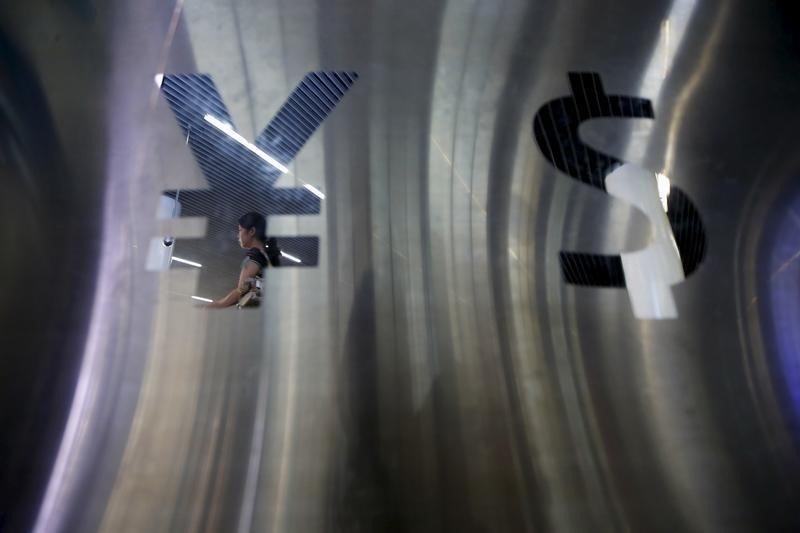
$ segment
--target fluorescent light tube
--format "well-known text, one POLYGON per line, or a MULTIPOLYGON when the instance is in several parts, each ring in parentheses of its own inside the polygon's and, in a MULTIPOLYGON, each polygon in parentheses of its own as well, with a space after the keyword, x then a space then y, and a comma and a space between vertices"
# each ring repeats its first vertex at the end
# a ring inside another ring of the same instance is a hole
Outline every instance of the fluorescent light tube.
POLYGON ((291 255, 284 253, 286 252, 281 252, 281 256, 286 258, 297 263, 301 263, 301 260, 291 255))
POLYGON ((304 187, 315 195, 321 199, 325 200, 325 195, 319 190, 313 186, 309 184, 305 184, 304 187))
POLYGON ((171 259, 178 262, 182 263, 199 268, 201 268, 202 264, 192 261, 184 259, 179 257, 173 256, 171 259))
POLYGON ((264 152, 256 146, 248 141, 234 130, 230 124, 224 122, 209 114, 205 114, 204 119, 221 131, 238 142, 266 162, 283 173, 288 173, 288 168, 275 159, 264 152))

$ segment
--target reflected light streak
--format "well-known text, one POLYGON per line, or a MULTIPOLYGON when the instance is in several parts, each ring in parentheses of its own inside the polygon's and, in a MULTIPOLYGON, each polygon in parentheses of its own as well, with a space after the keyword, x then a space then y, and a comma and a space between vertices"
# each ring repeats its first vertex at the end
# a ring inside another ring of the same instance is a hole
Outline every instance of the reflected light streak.
POLYGON ((218 129, 233 139, 272 166, 283 173, 288 173, 288 168, 275 159, 264 152, 259 148, 245 139, 245 138, 235 131, 231 125, 209 114, 205 114, 204 119, 218 129))
POLYGON ((297 263, 301 263, 302 261, 298 258, 289 254, 285 253, 286 252, 281 252, 281 256, 286 258, 292 261, 297 263))
MULTIPOLYGON (((657 109, 662 91, 685 37, 687 28, 696 8, 697 0, 674 0, 666 17, 661 23, 659 37, 656 45, 644 70, 638 93, 643 97, 651 100, 657 109)), ((634 154, 647 153, 639 147, 634 146, 637 142, 632 139, 627 148, 624 160, 629 161, 635 161, 641 159, 634 154)), ((665 163, 663 172, 669 176, 669 157, 666 157, 667 163, 665 163)), ((642 141, 646 145, 649 141, 649 135, 642 141)), ((669 144, 667 149, 669 153, 669 144)))
POLYGON ((721 29, 729 11, 729 3, 722 3, 720 10, 715 19, 707 40, 703 45, 699 60, 696 64, 689 80, 685 83, 677 96, 672 119, 670 123, 667 141, 664 168, 668 175, 674 167, 674 150, 678 132, 681 128, 685 117, 689 100, 699 86, 701 80, 712 63, 721 34, 721 29))
POLYGON ((173 261, 177 261, 177 262, 200 268, 202 267, 202 264, 192 261, 178 257, 174 256, 170 259, 173 261))
POLYGON ((800 302, 796 296, 800 287, 800 266, 797 260, 800 255, 800 235, 797 231, 797 224, 792 218, 792 213, 800 204, 800 196, 793 201, 793 208, 786 211, 776 228, 774 244, 769 254, 768 268, 764 274, 770 274, 767 287, 769 292, 768 304, 773 318, 767 325, 767 331, 771 330, 777 350, 777 360, 780 370, 776 375, 780 376, 791 403, 795 418, 800 420, 800 334, 796 326, 800 317, 800 302))
POLYGON ((669 178, 663 174, 657 172, 656 177, 658 189, 658 194, 665 212, 669 211, 668 210, 668 196, 669 196, 671 187, 669 178))
MULTIPOLYGON (((80 496, 78 488, 82 475, 94 466, 86 438, 89 427, 98 407, 98 395, 105 364, 109 357, 107 349, 113 335, 116 317, 112 311, 119 300, 118 290, 119 274, 128 271, 127 256, 119 252, 119 237, 114 223, 120 215, 114 211, 114 200, 119 201, 120 191, 124 186, 124 180, 113 178, 122 174, 113 171, 118 162, 113 155, 109 155, 106 171, 110 179, 104 193, 102 244, 98 273, 98 280, 92 304, 90 323, 75 390, 57 454, 38 513, 33 529, 34 533, 44 533, 63 530, 66 517, 75 498, 80 496)), ((160 63, 163 69, 182 12, 183 0, 176 0, 160 54, 160 63)), ((159 90, 155 89, 151 94, 147 109, 150 114, 155 108, 159 90)), ((142 158, 137 161, 140 172, 142 158)))
POLYGON ((198 296, 192 295, 194 296, 191 296, 192 299, 209 303, 212 303, 213 301, 214 300, 198 296))
MULTIPOLYGON (((45 533, 59 529, 67 510, 69 491, 78 481, 81 474, 81 445, 84 441, 94 406, 97 400, 97 376, 102 373, 102 363, 101 352, 106 340, 107 322, 103 320, 103 312, 113 307, 114 293, 111 276, 102 273, 118 272, 117 265, 112 266, 110 256, 104 252, 99 271, 101 273, 95 295, 91 324, 81 369, 75 391, 69 416, 62 438, 59 451, 37 519, 34 529, 34 533, 45 533)), ((108 241, 111 235, 105 234, 103 240, 108 241)), ((108 224, 104 233, 111 232, 108 224)))
POLYGON ((662 29, 662 33, 664 37, 664 68, 662 78, 666 79, 671 65, 670 50, 670 30, 671 22, 668 17, 663 23, 662 29))
MULTIPOLYGON (((652 415, 649 423, 656 438, 658 459, 669 472, 667 481, 680 509, 691 510, 695 508, 698 494, 711 492, 714 478, 702 476, 697 466, 707 459, 703 450, 686 450, 685 440, 694 436, 690 429, 674 430, 684 426, 685 416, 681 406, 686 400, 672 390, 669 383, 684 383, 687 390, 702 391, 702 387, 695 381, 685 362, 663 361, 649 346, 645 345, 642 362, 645 375, 646 390, 653 392, 645 397, 652 415)), ((657 117, 662 90, 686 35, 686 31, 696 9, 697 0, 675 0, 661 29, 661 37, 644 76, 640 94, 653 100, 657 117), (662 69, 658 67, 659 58, 663 58, 662 69)), ((683 120, 687 101, 696 88, 701 74, 707 67, 707 63, 711 58, 707 53, 712 46, 703 46, 699 68, 695 68, 687 82, 683 82, 673 107, 672 116, 667 117, 669 129, 661 173, 656 175, 659 196, 665 208, 669 182, 665 177, 675 172, 673 162, 676 133, 683 120)), ((707 515, 688 511, 689 524, 698 530, 713 529, 707 515)), ((707 42, 711 44, 718 39, 720 15, 707 42)), ((712 427, 706 413, 697 414, 697 424, 712 427)), ((648 338, 647 330, 653 325, 642 320, 643 338, 648 338)), ((702 404, 703 397, 701 391, 694 402, 702 404)), ((702 435, 707 438, 710 433, 706 432, 702 435)), ((720 492, 720 498, 726 497, 720 492)))
POLYGON ((311 185, 307 183, 303 185, 305 186, 304 187, 318 197, 323 200, 325 199, 325 195, 320 190, 311 185))
POLYGON ((652 54, 644 75, 640 89, 642 95, 654 101, 658 100, 665 81, 673 65, 678 51, 684 39, 689 22, 693 15, 697 4, 696 0, 674 0, 667 17, 662 21, 658 43, 652 54))

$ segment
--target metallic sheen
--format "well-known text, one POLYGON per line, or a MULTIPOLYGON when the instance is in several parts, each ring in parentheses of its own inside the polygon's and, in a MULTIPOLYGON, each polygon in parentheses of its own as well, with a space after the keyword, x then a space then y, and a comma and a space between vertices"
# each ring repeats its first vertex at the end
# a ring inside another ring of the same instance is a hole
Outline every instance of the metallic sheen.
POLYGON ((0 532, 552 532, 800 531, 800 21, 788 2, 658 0, 89 0, 0 2, 0 532), (686 278, 669 286, 677 318, 637 319, 616 257, 669 241, 641 210, 605 192, 602 178, 619 161, 667 178, 675 192, 667 206, 686 278), (200 193, 211 186, 196 155, 236 144, 212 128, 193 140, 167 98, 180 98, 180 76, 202 74, 213 81, 238 136, 266 151, 303 129, 307 140, 282 160, 290 172, 268 175, 297 196, 260 197, 259 170, 228 172, 224 194, 200 193), (192 297, 220 298, 236 284, 243 252, 235 247, 236 217, 249 204, 272 205, 267 232, 317 263, 267 269, 258 310, 202 310, 192 297), (637 108, 593 115, 578 127, 579 140, 603 156, 576 151, 575 140, 557 136, 562 115, 545 105, 573 94, 570 80, 601 81, 606 94, 637 101, 637 108), (258 137, 296 89, 343 90, 311 128, 301 111, 306 100, 290 101, 295 125, 258 137), (150 244, 171 237, 174 255, 203 265, 147 269, 150 244), (194 191, 204 204, 185 199, 179 217, 159 217, 164 192, 194 191), (595 181, 570 177, 555 166, 559 161, 604 170, 595 181), (611 260, 561 264, 562 251, 611 260), (354 73, 349 87, 308 73, 354 73), (292 197, 312 206, 300 212, 279 204, 292 197))

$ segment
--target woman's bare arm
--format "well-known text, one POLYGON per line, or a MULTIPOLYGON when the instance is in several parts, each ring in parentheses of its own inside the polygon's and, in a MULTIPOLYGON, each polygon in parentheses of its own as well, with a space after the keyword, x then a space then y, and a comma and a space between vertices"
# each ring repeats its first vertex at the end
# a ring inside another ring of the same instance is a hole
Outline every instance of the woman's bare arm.
POLYGON ((249 280, 257 275, 260 269, 260 265, 253 260, 247 262, 240 272, 239 282, 236 288, 232 290, 223 298, 207 305, 206 308, 226 308, 235 305, 241 297, 247 292, 249 285, 249 280))

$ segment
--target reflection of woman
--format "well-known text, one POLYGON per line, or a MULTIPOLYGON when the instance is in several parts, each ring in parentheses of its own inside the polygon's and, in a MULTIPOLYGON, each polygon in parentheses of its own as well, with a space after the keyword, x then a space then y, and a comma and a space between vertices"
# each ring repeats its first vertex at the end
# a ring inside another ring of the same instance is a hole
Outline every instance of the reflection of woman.
POLYGON ((262 214, 251 212, 242 216, 238 221, 238 238, 240 246, 248 251, 242 263, 238 286, 232 290, 223 298, 207 305, 208 308, 224 308, 232 306, 238 303, 241 307, 258 305, 260 298, 260 283, 263 270, 270 262, 274 267, 279 265, 280 252, 277 248, 274 237, 268 241, 265 233, 266 221, 262 214))

